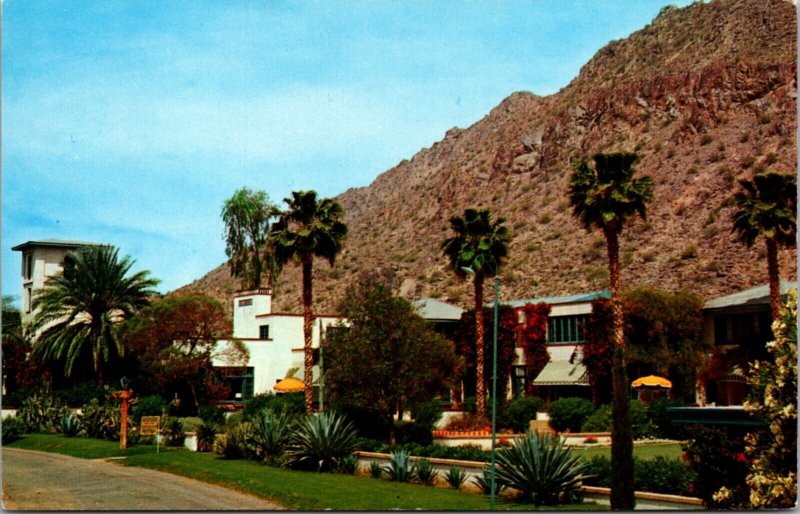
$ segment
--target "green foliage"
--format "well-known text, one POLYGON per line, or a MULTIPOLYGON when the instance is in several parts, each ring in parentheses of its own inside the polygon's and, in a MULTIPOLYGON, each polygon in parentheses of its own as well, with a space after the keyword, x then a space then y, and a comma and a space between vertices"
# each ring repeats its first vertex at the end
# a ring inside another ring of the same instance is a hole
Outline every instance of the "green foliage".
POLYGON ((16 416, 8 416, 0 422, 0 428, 2 444, 5 445, 20 439, 26 431, 26 427, 23 420, 16 416))
POLYGON ((302 393, 288 393, 279 395, 271 392, 257 394, 246 402, 243 414, 245 420, 251 420, 253 416, 261 412, 266 408, 276 413, 284 413, 288 415, 297 415, 304 414, 305 410, 304 398, 302 393))
POLYGON ((646 406, 641 402, 637 400, 632 400, 630 403, 631 424, 634 438, 638 439, 655 437, 656 433, 656 428, 653 424, 648 415, 646 406))
POLYGON ((344 417, 332 412, 311 415, 299 422, 290 436, 290 443, 286 453, 290 463, 296 467, 314 469, 321 472, 335 469, 341 459, 355 451, 357 444, 356 433, 352 425, 344 417))
POLYGON ((478 444, 467 444, 453 447, 436 444, 425 446, 415 444, 393 445, 386 444, 375 447, 374 451, 381 453, 390 453, 402 450, 411 455, 422 457, 441 458, 446 459, 487 462, 491 459, 491 452, 483 449, 478 444))
POLYGON ((583 472, 586 477, 583 481, 585 485, 604 487, 611 487, 611 461, 608 457, 601 455, 596 455, 587 461, 583 472))
POLYGON ((426 459, 421 459, 416 464, 416 477, 419 482, 425 485, 434 485, 436 480, 439 475, 438 471, 434 469, 430 462, 426 459))
POLYGON ((409 458, 409 455, 403 451, 399 451, 391 453, 391 458, 388 466, 383 467, 383 471, 390 480, 400 482, 409 482, 416 472, 416 466, 412 465, 409 458))
POLYGON ((272 409, 265 408, 251 417, 252 429, 249 442, 255 453, 261 459, 270 463, 278 463, 287 446, 290 432, 293 421, 293 416, 284 412, 276 414, 272 409))
MULTIPOLYGON (((106 404, 102 404, 94 398, 90 403, 83 405, 80 420, 83 433, 89 437, 102 439, 119 440, 121 427, 121 416, 119 402, 110 402, 106 404)), ((133 419, 128 418, 129 429, 133 427, 133 419)))
POLYGON ((781 317, 773 325, 775 340, 767 344, 770 360, 753 362, 749 374, 753 388, 744 406, 747 411, 768 423, 768 430, 751 433, 746 438, 747 454, 752 460, 751 470, 747 477, 747 483, 750 488, 750 508, 791 508, 796 505, 797 497, 797 363, 797 303, 796 292, 792 290, 781 310, 781 317))
POLYGON ((142 416, 161 416, 168 405, 168 402, 159 395, 149 395, 137 399, 132 407, 132 417, 137 425, 140 424, 142 416))
POLYGON ((458 363, 452 344, 432 329, 429 323, 419 316, 412 304, 396 294, 396 282, 390 274, 364 273, 347 289, 340 311, 349 323, 329 330, 325 342, 325 385, 332 402, 345 411, 379 416, 390 422, 399 404, 412 411, 449 385, 458 363))
MULTIPOLYGON (((473 478, 473 483, 478 486, 478 487, 484 495, 491 495, 492 491, 492 485, 491 481, 492 475, 492 471, 491 467, 485 467, 482 472, 482 474, 473 478)), ((504 486, 495 479, 494 490, 496 497, 504 488, 504 486)))
POLYGON ((31 323, 31 332, 39 334, 32 354, 35 361, 41 363, 56 361, 62 366, 66 376, 70 376, 76 365, 90 367, 101 376, 105 365, 121 356, 125 351, 118 334, 118 326, 121 321, 130 317, 149 302, 149 297, 157 293, 153 289, 159 282, 149 277, 149 272, 143 271, 127 276, 134 263, 129 257, 119 258, 117 249, 111 246, 97 246, 91 245, 68 255, 68 264, 63 274, 52 276, 44 288, 37 293, 34 300, 34 316, 31 323))
POLYGON ((185 436, 182 422, 176 418, 172 418, 169 422, 167 436, 167 444, 170 446, 183 446, 185 440, 185 436))
POLYGON ((664 398, 660 398, 651 402, 647 408, 647 414, 655 427, 656 435, 661 438, 673 439, 678 440, 687 438, 684 430, 681 426, 672 424, 670 416, 667 411, 667 408, 684 406, 684 402, 664 398))
POLYGON ((432 430, 440 419, 443 412, 441 402, 437 400, 430 400, 432 401, 422 402, 413 408, 412 416, 415 422, 420 425, 428 428, 432 430))
POLYGON ((353 475, 356 473, 358 466, 358 458, 353 454, 352 454, 345 457, 340 461, 339 466, 339 472, 346 474, 353 475))
POLYGON ((217 429, 216 425, 204 423, 197 428, 196 432, 197 450, 201 452, 207 452, 213 449, 216 439, 217 429))
POLYGON ((62 418, 61 423, 59 429, 62 434, 67 437, 73 437, 77 436, 80 430, 80 419, 77 414, 73 413, 69 413, 62 418))
POLYGON ((749 469, 745 455, 743 442, 737 434, 729 434, 727 430, 705 426, 693 426, 688 432, 692 437, 685 450, 689 465, 696 474, 694 485, 695 495, 701 498, 707 508, 717 510, 748 505, 749 489, 745 480, 749 469), (722 497, 715 498, 715 494, 723 488, 729 493, 722 497))
POLYGON ((549 406, 550 426, 558 432, 563 432, 568 430, 571 432, 579 432, 583 424, 593 412, 592 406, 590 401, 582 398, 573 397, 559 399, 552 402, 549 406))
POLYGON ((248 442, 252 428, 249 422, 243 422, 235 425, 227 427, 225 433, 221 436, 216 438, 214 445, 214 452, 221 455, 226 459, 244 459, 248 454, 248 442))
POLYGON ((17 417, 24 423, 27 432, 55 432, 60 426, 63 419, 69 411, 59 400, 50 396, 44 396, 34 395, 25 399, 17 413, 17 417))
POLYGON ((450 226, 456 234, 442 242, 442 252, 449 258, 450 266, 457 276, 464 279, 467 275, 463 268, 472 269, 480 279, 495 275, 499 266, 508 253, 508 243, 512 240, 503 218, 499 218, 495 221, 491 220, 492 215, 490 209, 479 209, 469 208, 464 211, 464 216, 454 216, 450 218, 450 226))
MULTIPOLYGON (((639 491, 688 496, 694 496, 694 483, 698 478, 686 462, 674 458, 670 459, 659 455, 652 459, 634 458, 635 480, 635 490, 639 491)), ((611 462, 606 456, 595 456, 588 461, 584 473, 590 476, 583 481, 585 485, 604 487, 611 487, 611 462)))
POLYGON ((796 177, 792 174, 783 174, 772 172, 755 174, 752 181, 746 180, 738 181, 743 190, 734 194, 733 201, 738 210, 734 213, 733 232, 737 233, 738 239, 751 247, 759 236, 773 240, 780 244, 791 246, 795 245, 797 200, 796 177))
POLYGON ((370 465, 370 473, 372 477, 373 478, 377 479, 381 478, 381 477, 383 473, 383 469, 379 462, 375 461, 373 461, 370 465))
POLYGON ((252 191, 245 187, 236 191, 233 196, 224 202, 221 213, 222 220, 225 225, 226 255, 230 258, 228 262, 232 275, 240 278, 245 289, 252 290, 261 287, 262 274, 266 272, 269 276, 269 282, 272 284, 279 270, 268 242, 271 220, 276 214, 276 207, 270 203, 268 195, 263 191, 252 191))
POLYGON ((433 437, 432 430, 426 426, 416 422, 401 422, 403 421, 395 423, 395 435, 397 444, 404 444, 413 443, 425 446, 433 443, 433 437))
POLYGON ((453 489, 460 490, 466 480, 466 474, 463 469, 457 466, 451 466, 445 476, 447 482, 453 489))
POLYGON ((222 425, 225 421, 225 415, 224 411, 212 405, 201 405, 198 413, 201 420, 207 425, 222 425))
POLYGON ((586 419, 581 428, 581 432, 607 432, 611 431, 612 423, 612 415, 611 406, 606 404, 599 407, 586 419))
POLYGON ((537 506, 565 503, 571 500, 580 487, 585 464, 561 443, 561 438, 527 432, 524 438, 516 439, 511 447, 503 449, 497 453, 497 472, 496 479, 501 485, 519 490, 525 498, 537 506))
POLYGON ((534 397, 524 397, 512 401, 505 407, 503 417, 506 421, 508 427, 512 428, 517 433, 524 433, 529 429, 530 421, 536 419, 536 413, 544 408, 544 402, 540 398, 534 397))
POLYGON ((592 392, 592 400, 595 405, 610 403, 612 387, 613 343, 613 314, 611 301, 607 299, 592 301, 587 332, 587 342, 583 345, 582 362, 586 367, 592 392))
POLYGON ((105 400, 110 395, 108 386, 101 386, 92 382, 84 382, 75 385, 70 388, 58 390, 54 391, 54 396, 59 398, 65 405, 77 407, 89 402, 93 399, 97 399, 101 401, 105 400))

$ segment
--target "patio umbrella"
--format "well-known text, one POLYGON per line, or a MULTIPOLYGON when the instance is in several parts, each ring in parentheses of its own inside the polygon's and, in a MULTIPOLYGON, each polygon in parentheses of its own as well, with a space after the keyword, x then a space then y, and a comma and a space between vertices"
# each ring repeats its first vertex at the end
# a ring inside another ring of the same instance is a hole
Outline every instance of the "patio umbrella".
POLYGON ((275 392, 280 393, 295 392, 304 391, 305 385, 303 381, 297 378, 293 377, 289 377, 281 380, 274 386, 275 392))
POLYGON ((632 382, 631 386, 634 388, 656 388, 671 389, 672 385, 670 381, 665 378, 653 375, 648 375, 650 376, 641 377, 632 382))

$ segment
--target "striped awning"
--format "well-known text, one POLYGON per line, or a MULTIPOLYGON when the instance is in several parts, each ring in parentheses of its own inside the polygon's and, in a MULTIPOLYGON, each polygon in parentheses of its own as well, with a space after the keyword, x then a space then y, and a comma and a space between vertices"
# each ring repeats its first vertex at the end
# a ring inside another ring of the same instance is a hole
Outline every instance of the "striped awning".
POLYGON ((739 364, 733 366, 722 376, 717 380, 720 382, 732 382, 747 383, 748 381, 746 374, 744 370, 739 364))
POLYGON ((588 375, 585 367, 579 363, 572 363, 568 361, 549 361, 532 383, 535 385, 540 386, 573 385, 582 386, 588 386, 589 382, 588 375))

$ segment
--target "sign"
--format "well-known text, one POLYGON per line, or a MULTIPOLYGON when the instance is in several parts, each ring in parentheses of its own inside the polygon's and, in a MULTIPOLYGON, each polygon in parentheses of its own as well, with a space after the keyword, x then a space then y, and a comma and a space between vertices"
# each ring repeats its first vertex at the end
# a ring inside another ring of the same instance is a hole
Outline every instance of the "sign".
POLYGON ((160 417, 158 416, 143 416, 141 419, 141 425, 140 434, 143 436, 153 435, 157 435, 158 433, 160 417))

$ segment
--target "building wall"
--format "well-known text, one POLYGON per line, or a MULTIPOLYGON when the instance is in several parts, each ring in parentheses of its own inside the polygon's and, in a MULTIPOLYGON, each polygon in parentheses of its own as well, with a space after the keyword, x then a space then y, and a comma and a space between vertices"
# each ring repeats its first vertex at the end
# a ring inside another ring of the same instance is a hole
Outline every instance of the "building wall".
POLYGON ((50 247, 43 247, 33 247, 22 252, 22 263, 21 267, 22 285, 22 307, 23 315, 27 318, 31 311, 32 297, 35 297, 36 291, 43 288, 48 278, 63 272, 63 262, 65 257, 68 252, 76 250, 78 248, 50 247), (27 257, 30 253, 33 257, 33 267, 30 279, 25 277, 25 268, 27 257))

